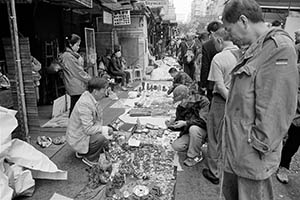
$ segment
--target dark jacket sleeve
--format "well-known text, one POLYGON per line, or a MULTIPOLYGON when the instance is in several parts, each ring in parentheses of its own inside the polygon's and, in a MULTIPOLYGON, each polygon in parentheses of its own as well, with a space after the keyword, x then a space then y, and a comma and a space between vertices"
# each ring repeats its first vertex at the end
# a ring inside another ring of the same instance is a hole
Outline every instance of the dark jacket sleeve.
POLYGON ((206 87, 207 85, 207 80, 209 72, 209 68, 210 68, 208 51, 207 47, 207 43, 204 43, 202 50, 202 61, 201 72, 200 79, 202 87, 206 87))
POLYGON ((205 97, 203 97, 198 103, 197 101, 193 107, 193 111, 195 112, 195 117, 190 118, 192 119, 187 120, 187 127, 194 125, 198 126, 206 130, 206 127, 209 109, 209 100, 205 97))
POLYGON ((120 70, 118 66, 118 62, 116 57, 112 57, 111 62, 109 69, 109 70, 111 73, 115 73, 120 72, 120 70))

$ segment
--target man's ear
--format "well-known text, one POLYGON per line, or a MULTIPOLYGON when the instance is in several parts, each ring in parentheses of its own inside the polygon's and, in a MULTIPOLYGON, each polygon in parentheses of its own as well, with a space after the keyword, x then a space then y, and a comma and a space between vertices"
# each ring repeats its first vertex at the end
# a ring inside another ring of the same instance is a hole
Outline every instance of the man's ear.
POLYGON ((241 15, 239 18, 240 23, 246 28, 248 27, 248 23, 249 23, 248 19, 245 15, 241 15))
POLYGON ((223 42, 223 39, 221 38, 217 38, 217 41, 221 46, 223 42))

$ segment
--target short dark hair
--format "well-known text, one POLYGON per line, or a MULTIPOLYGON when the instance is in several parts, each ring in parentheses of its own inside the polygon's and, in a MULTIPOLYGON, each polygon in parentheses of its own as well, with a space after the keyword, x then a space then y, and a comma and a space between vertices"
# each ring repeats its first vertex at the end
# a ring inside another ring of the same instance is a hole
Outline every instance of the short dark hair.
POLYGON ((224 29, 226 28, 222 28, 220 29, 215 32, 214 33, 213 35, 217 37, 219 37, 223 39, 225 41, 232 41, 232 38, 230 33, 226 30, 224 29))
POLYGON ((227 22, 230 23, 236 23, 239 19, 241 15, 243 15, 247 17, 252 23, 264 22, 262 11, 262 10, 259 5, 255 0, 232 0, 225 2, 225 6, 223 11, 222 20, 227 22))
POLYGON ((107 87, 108 85, 108 81, 106 79, 98 77, 93 77, 92 79, 88 81, 88 87, 87 85, 88 90, 90 93, 93 92, 94 89, 99 90, 107 87))
POLYGON ((177 69, 174 67, 173 67, 169 69, 168 73, 172 74, 171 73, 177 72, 177 69))
POLYGON ((209 33, 207 32, 202 32, 200 33, 199 34, 198 38, 201 42, 201 40, 207 40, 209 37, 209 33))
POLYGON ((65 39, 66 41, 65 40, 66 46, 67 47, 69 47, 70 48, 79 41, 81 40, 80 36, 76 34, 71 34, 71 35, 66 37, 65 39))
POLYGON ((217 31, 218 29, 222 27, 222 23, 218 21, 214 21, 210 22, 207 26, 207 29, 208 33, 217 31))

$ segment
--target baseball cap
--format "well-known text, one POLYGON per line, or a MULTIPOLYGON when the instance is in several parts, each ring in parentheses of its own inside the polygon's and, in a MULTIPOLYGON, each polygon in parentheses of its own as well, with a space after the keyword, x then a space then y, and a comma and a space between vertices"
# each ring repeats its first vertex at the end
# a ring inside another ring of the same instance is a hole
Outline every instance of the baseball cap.
POLYGON ((173 99, 174 103, 179 102, 177 101, 181 101, 189 96, 188 95, 189 90, 187 86, 183 85, 180 85, 176 87, 173 91, 173 99))

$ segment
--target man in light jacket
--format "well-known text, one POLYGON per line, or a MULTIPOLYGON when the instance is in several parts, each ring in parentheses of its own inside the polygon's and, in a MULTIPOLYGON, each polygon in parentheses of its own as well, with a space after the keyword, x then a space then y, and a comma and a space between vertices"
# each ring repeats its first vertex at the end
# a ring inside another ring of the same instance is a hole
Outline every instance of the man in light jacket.
POLYGON ((105 96, 108 83, 106 79, 96 77, 91 79, 88 83, 88 90, 83 93, 77 102, 70 117, 66 133, 66 139, 68 143, 76 152, 76 157, 81 158, 84 163, 91 166, 97 163, 99 156, 107 146, 108 140, 112 132, 112 128, 103 125, 103 108, 101 104, 101 101, 105 96))
POLYGON ((226 28, 235 39, 239 39, 244 45, 250 45, 243 56, 232 71, 232 80, 226 105, 224 118, 221 125, 222 130, 224 145, 222 145, 224 172, 223 194, 226 200, 273 200, 274 196, 271 181, 271 175, 277 170, 280 160, 283 138, 286 134, 291 123, 294 117, 297 103, 297 94, 299 77, 296 63, 297 57, 292 38, 284 30, 276 28, 268 28, 263 19, 262 10, 255 0, 231 0, 225 5, 222 18, 226 28))

